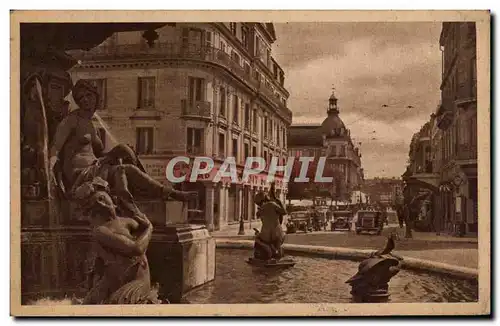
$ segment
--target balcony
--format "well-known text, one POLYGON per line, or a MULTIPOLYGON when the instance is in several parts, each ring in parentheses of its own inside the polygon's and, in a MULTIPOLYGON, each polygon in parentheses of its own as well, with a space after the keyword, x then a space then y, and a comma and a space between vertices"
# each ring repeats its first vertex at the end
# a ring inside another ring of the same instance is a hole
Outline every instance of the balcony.
POLYGON ((197 101, 190 105, 186 100, 182 100, 181 104, 182 110, 182 118, 195 118, 207 120, 211 120, 211 103, 204 101, 197 101))
POLYGON ((194 44, 158 43, 151 47, 141 44, 126 44, 111 46, 101 46, 94 48, 89 51, 72 51, 74 57, 83 61, 103 61, 135 59, 186 59, 206 61, 221 65, 249 84, 255 89, 259 87, 259 82, 253 78, 251 70, 244 68, 232 59, 228 54, 221 50, 211 47, 204 47, 194 44))
POLYGON ((228 70, 261 94, 283 112, 284 116, 291 120, 292 113, 275 95, 271 90, 254 77, 253 70, 251 67, 244 68, 240 64, 236 62, 226 53, 219 49, 211 47, 204 47, 194 44, 162 43, 158 43, 152 48, 143 44, 126 44, 110 46, 99 46, 87 51, 75 50, 70 53, 77 59, 83 61, 83 65, 98 61, 128 60, 147 59, 164 60, 175 59, 196 60, 213 63, 222 66, 228 70))

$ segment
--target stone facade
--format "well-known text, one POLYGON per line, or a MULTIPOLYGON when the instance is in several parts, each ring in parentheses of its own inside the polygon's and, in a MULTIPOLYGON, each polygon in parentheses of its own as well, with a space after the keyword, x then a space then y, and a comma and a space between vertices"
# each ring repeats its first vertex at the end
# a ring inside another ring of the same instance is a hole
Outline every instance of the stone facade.
POLYGON ((411 143, 415 150, 410 150, 410 164, 404 176, 405 182, 432 190, 432 203, 433 229, 437 232, 445 232, 461 235, 468 233, 477 234, 478 215, 477 158, 477 110, 476 35, 475 22, 453 23, 447 22, 443 24, 440 40, 443 58, 441 93, 441 103, 431 118, 415 136, 411 143))
POLYGON ((389 206, 393 206, 397 204, 402 198, 403 192, 403 183, 402 179, 398 178, 376 178, 372 179, 366 179, 364 183, 362 188, 363 192, 367 194, 371 203, 375 203, 379 202, 385 205, 389 206))
MULTIPOLYGON (((165 182, 165 169, 169 159, 180 155, 213 157, 218 165, 228 156, 235 156, 239 174, 243 169, 247 156, 262 156, 268 164, 273 156, 285 163, 287 155, 286 146, 287 129, 291 123, 291 112, 286 105, 289 94, 284 87, 284 72, 271 55, 271 47, 276 38, 273 25, 260 23, 178 23, 157 30, 158 37, 152 47, 143 39, 140 32, 115 33, 102 44, 90 51, 79 51, 72 54, 81 61, 71 72, 73 80, 92 79, 101 91, 103 102, 96 123, 105 139, 107 150, 118 142, 131 145, 135 149, 148 172, 160 181, 165 182)), ((205 223, 210 230, 219 230, 232 223, 237 223, 241 217, 248 221, 254 218, 253 194, 270 186, 265 180, 267 173, 263 172, 260 176, 245 183, 215 183, 209 178, 194 183, 184 182, 178 187, 199 192, 199 201, 188 205, 189 220, 205 223)), ((284 202, 287 188, 280 178, 277 187, 279 194, 284 202)))

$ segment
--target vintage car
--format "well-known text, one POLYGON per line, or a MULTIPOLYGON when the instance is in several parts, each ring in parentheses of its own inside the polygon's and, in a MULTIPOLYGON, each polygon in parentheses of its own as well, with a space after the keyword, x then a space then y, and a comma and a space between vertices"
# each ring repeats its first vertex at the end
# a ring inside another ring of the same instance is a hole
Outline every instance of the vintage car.
POLYGON ((357 212, 357 218, 355 230, 357 235, 362 232, 376 232, 377 236, 381 234, 383 228, 384 220, 382 216, 382 212, 378 211, 372 211, 362 210, 357 212))
POLYGON ((333 214, 333 219, 331 223, 331 231, 339 230, 342 229, 351 230, 351 225, 353 216, 353 212, 351 211, 334 211, 333 214))
POLYGON ((304 211, 300 211, 298 212, 293 212, 291 213, 286 226, 287 228, 287 233, 295 233, 299 231, 308 232, 312 231, 311 218, 309 212, 304 211))
POLYGON ((311 213, 312 224, 313 228, 315 231, 326 230, 327 222, 326 216, 326 212, 320 210, 316 210, 311 213))

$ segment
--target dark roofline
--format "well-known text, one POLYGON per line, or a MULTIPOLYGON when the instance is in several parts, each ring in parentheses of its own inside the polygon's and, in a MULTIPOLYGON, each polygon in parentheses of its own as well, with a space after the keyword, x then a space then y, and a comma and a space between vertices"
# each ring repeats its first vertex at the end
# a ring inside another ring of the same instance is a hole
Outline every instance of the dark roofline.
POLYGON ((317 128, 321 127, 321 124, 293 124, 288 128, 317 128))

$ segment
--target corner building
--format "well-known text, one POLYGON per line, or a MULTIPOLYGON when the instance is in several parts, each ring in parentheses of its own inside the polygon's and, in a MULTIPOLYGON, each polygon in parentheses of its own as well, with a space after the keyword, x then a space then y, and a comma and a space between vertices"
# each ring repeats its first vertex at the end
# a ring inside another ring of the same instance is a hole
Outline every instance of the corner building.
MULTIPOLYGON (((180 23, 170 24, 158 30, 156 39, 149 44, 140 32, 125 32, 113 34, 101 45, 91 50, 71 53, 82 62, 72 70, 72 80, 91 79, 99 89, 103 100, 96 122, 108 150, 118 142, 128 144, 135 149, 148 172, 160 181, 165 182, 165 169, 169 160, 177 156, 207 156, 213 158, 217 168, 227 156, 235 156, 240 176, 248 156, 262 156, 269 164, 271 157, 276 156, 283 165, 286 161, 287 130, 291 123, 292 113, 287 107, 288 92, 284 87, 284 71, 273 58, 271 48, 276 39, 273 23, 180 23)), ((198 210, 189 218, 200 220, 211 230, 219 230, 230 224, 239 222, 240 216, 248 222, 255 218, 254 194, 269 187, 266 171, 244 183, 235 183, 224 179, 217 183, 213 182, 214 173, 195 183, 186 182, 177 185, 182 189, 199 191, 198 203, 190 203, 189 208, 198 210)), ((277 177, 278 196, 285 202, 287 187, 282 178, 277 177)))

